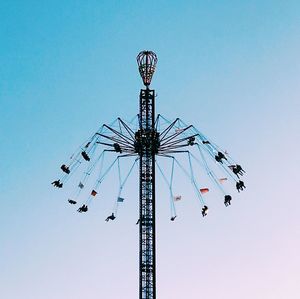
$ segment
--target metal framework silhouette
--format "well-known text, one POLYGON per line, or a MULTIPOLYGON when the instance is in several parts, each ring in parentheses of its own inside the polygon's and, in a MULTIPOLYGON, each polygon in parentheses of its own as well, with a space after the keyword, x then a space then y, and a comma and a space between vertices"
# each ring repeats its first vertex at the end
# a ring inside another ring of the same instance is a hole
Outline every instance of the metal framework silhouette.
MULTIPOLYGON (((117 126, 104 124, 86 143, 80 147, 80 151, 72 156, 70 162, 61 166, 64 176, 60 179, 51 183, 56 187, 62 188, 65 183, 84 160, 91 163, 78 186, 79 190, 74 199, 68 199, 70 204, 77 204, 76 199, 84 187, 86 180, 94 169, 96 164, 103 159, 106 152, 115 152, 118 156, 104 172, 100 171, 98 179, 85 204, 79 208, 78 212, 87 212, 89 205, 98 192, 99 187, 105 176, 115 164, 120 162, 120 158, 135 157, 134 163, 125 179, 121 182, 117 203, 121 202, 125 199, 120 197, 122 189, 137 161, 139 162, 139 218, 137 224, 139 224, 139 299, 156 299, 156 221, 155 198, 155 175, 158 156, 172 159, 172 172, 175 161, 190 179, 202 206, 202 216, 206 216, 208 209, 204 202, 202 194, 209 192, 208 188, 199 188, 195 178, 191 160, 200 161, 187 148, 195 147, 200 155, 202 167, 206 170, 208 176, 223 194, 225 206, 230 206, 232 197, 225 192, 222 186, 227 177, 219 178, 209 165, 205 154, 215 162, 226 175, 236 182, 236 187, 239 192, 245 188, 244 182, 239 179, 245 172, 240 165, 236 164, 226 151, 221 150, 217 145, 212 142, 192 125, 187 125, 177 118, 173 121, 168 121, 166 126, 161 129, 160 120, 167 120, 159 114, 155 115, 155 91, 149 87, 156 68, 157 56, 153 51, 141 51, 137 57, 138 68, 145 88, 140 90, 139 101, 138 126, 134 127, 119 118, 115 121, 117 126), (185 154, 188 158, 190 171, 188 172, 175 158, 175 154, 185 154), (97 145, 101 145, 105 147, 96 160, 91 157, 97 145)), ((171 200, 173 207, 172 222, 177 217, 173 200, 180 200, 182 196, 174 197, 172 190, 173 173, 170 182, 168 182, 171 200)), ((107 218, 106 221, 115 220, 117 211, 107 218)), ((162 173, 161 168, 157 165, 160 172, 162 173)), ((167 180, 163 174, 165 181, 167 180)))

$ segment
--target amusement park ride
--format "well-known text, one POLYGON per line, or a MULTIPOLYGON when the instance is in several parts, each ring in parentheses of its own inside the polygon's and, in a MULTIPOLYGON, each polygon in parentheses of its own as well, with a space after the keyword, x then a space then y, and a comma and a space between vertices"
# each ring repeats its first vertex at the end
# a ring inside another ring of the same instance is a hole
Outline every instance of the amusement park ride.
POLYGON ((173 195, 173 175, 175 166, 183 172, 190 180, 202 207, 202 217, 207 216, 208 208, 204 200, 205 193, 209 192, 211 188, 205 187, 200 188, 193 171, 193 163, 197 163, 206 173, 210 181, 221 193, 226 207, 231 205, 232 197, 225 191, 224 186, 228 181, 233 181, 238 192, 245 188, 244 182, 239 178, 245 173, 242 167, 231 158, 228 153, 220 148, 192 125, 187 125, 179 118, 170 121, 160 114, 155 115, 155 91, 149 87, 156 68, 157 56, 153 51, 143 51, 138 54, 137 59, 138 66, 145 88, 140 90, 139 99, 139 113, 132 121, 126 122, 119 117, 110 125, 103 124, 100 129, 80 147, 78 151, 71 156, 70 160, 61 166, 62 177, 52 182, 54 187, 62 188, 76 170, 82 165, 86 163, 88 166, 81 179, 77 182, 78 186, 76 193, 67 201, 72 205, 76 205, 80 194, 86 187, 86 183, 91 173, 99 167, 97 172, 98 178, 89 193, 84 203, 80 205, 77 211, 81 213, 87 212, 90 204, 97 195, 102 182, 114 165, 118 165, 120 187, 114 212, 106 218, 106 222, 115 220, 117 216, 117 206, 125 200, 121 196, 122 190, 135 165, 139 164, 139 218, 137 223, 139 227, 139 299, 156 299, 156 239, 155 235, 156 229, 155 189, 156 169, 160 172, 168 185, 171 202, 171 222, 177 217, 175 203, 181 200, 181 195, 173 195), (120 159, 131 158, 135 159, 123 181, 120 174, 120 159), (168 180, 164 174, 162 168, 158 163, 159 158, 170 160, 172 172, 168 180), (117 157, 104 169, 104 159, 107 154, 113 154, 117 157), (178 154, 186 158, 187 167, 177 159, 178 154))

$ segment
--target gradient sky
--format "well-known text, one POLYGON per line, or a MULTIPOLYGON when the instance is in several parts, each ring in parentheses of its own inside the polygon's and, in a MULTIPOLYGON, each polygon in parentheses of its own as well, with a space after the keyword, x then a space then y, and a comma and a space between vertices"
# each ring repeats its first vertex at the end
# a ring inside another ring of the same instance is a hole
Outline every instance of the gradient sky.
MULTIPOLYGON (((107 202, 99 200, 87 214, 74 213, 66 203, 67 192, 50 187, 50 182, 57 176, 61 163, 89 136, 103 123, 109 123, 118 116, 128 119, 137 113, 139 88, 143 87, 137 69, 135 58, 139 51, 146 49, 156 51, 159 60, 152 86, 157 92, 157 111, 171 118, 180 117, 203 131, 231 154, 247 170, 246 191, 234 197, 233 205, 226 209, 221 200, 204 220, 193 193, 180 205, 178 221, 170 223, 168 201, 157 196, 157 288, 157 298, 268 299, 300 299, 300 194, 299 190, 300 106, 299 102, 300 90, 300 1, 176 1, 31 1, 10 0, 0 2, 0 154, 1 158, 0 195, 0 297, 7 299, 79 299, 83 298, 130 299, 138 297, 138 230, 136 225, 137 199, 134 191, 115 222, 107 224, 104 220, 112 207, 111 192, 107 187, 107 202)), ((162 198, 167 192, 159 189, 162 198)))

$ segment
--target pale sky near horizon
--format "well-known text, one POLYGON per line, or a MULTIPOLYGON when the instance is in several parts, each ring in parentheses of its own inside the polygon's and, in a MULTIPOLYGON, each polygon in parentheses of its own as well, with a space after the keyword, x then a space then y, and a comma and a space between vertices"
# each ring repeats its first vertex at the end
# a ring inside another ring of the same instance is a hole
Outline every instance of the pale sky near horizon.
MULTIPOLYGON (((134 187, 128 189, 127 198, 116 222, 108 223, 104 221, 113 203, 110 188, 86 215, 77 214, 66 202, 66 190, 55 190, 50 184, 60 171, 59 166, 84 140, 95 132, 101 124, 110 122, 119 116, 129 119, 137 113, 139 91, 142 86, 135 59, 140 50, 148 49, 157 52, 158 63, 152 86, 157 92, 157 112, 171 118, 180 117, 204 132, 242 164, 247 172, 245 193, 234 193, 233 205, 226 209, 221 200, 204 220, 193 193, 179 204, 177 221, 169 222, 167 193, 163 184, 159 185, 157 199, 157 298, 262 299, 300 299, 300 202, 298 170, 300 163, 298 152, 300 145, 300 69, 299 64, 300 42, 300 1, 113 1, 0 1, 0 129, 1 155, 0 198, 0 297, 7 299, 95 299, 138 298, 138 230, 135 224, 137 212, 137 197, 134 187)), ((179 182, 178 189, 187 187, 179 182)))

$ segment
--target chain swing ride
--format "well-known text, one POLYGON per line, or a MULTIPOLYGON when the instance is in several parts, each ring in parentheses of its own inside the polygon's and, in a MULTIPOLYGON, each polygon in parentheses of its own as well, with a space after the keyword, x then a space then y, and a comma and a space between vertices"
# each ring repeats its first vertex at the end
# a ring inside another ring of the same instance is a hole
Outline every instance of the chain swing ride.
POLYGON ((84 201, 79 205, 77 212, 86 213, 98 193, 102 182, 114 167, 118 169, 119 190, 113 212, 104 220, 108 222, 116 219, 119 205, 123 203, 122 191, 135 167, 139 166, 139 218, 136 224, 139 225, 139 299, 156 299, 156 255, 155 234, 156 230, 155 215, 155 181, 157 169, 168 187, 170 199, 171 222, 177 218, 176 204, 182 199, 182 195, 174 195, 173 182, 175 168, 181 171, 190 181, 202 208, 201 212, 203 217, 207 216, 208 207, 204 200, 205 194, 215 187, 222 195, 224 204, 227 208, 231 204, 232 198, 225 190, 224 184, 228 181, 233 182, 238 192, 242 191, 246 187, 241 178, 245 172, 241 166, 235 162, 229 154, 218 146, 192 125, 188 125, 179 118, 170 120, 159 114, 155 116, 155 91, 149 88, 157 63, 157 55, 151 51, 143 51, 138 54, 137 59, 138 66, 145 88, 140 90, 139 101, 139 112, 131 121, 127 122, 119 118, 109 125, 105 124, 85 142, 78 149, 65 164, 61 165, 62 177, 52 182, 53 187, 62 188, 77 170, 87 165, 83 175, 77 183, 77 190, 67 201, 72 205, 77 205, 80 196, 85 189, 92 173, 96 173, 97 178, 84 201), (195 175, 195 164, 206 173, 210 182, 210 186, 200 186, 195 175), (121 161, 131 158, 132 163, 125 176, 121 174, 121 161), (169 161, 171 165, 171 171, 168 177, 160 163, 161 159, 169 161), (114 159, 106 166, 105 159, 114 154, 114 159))

